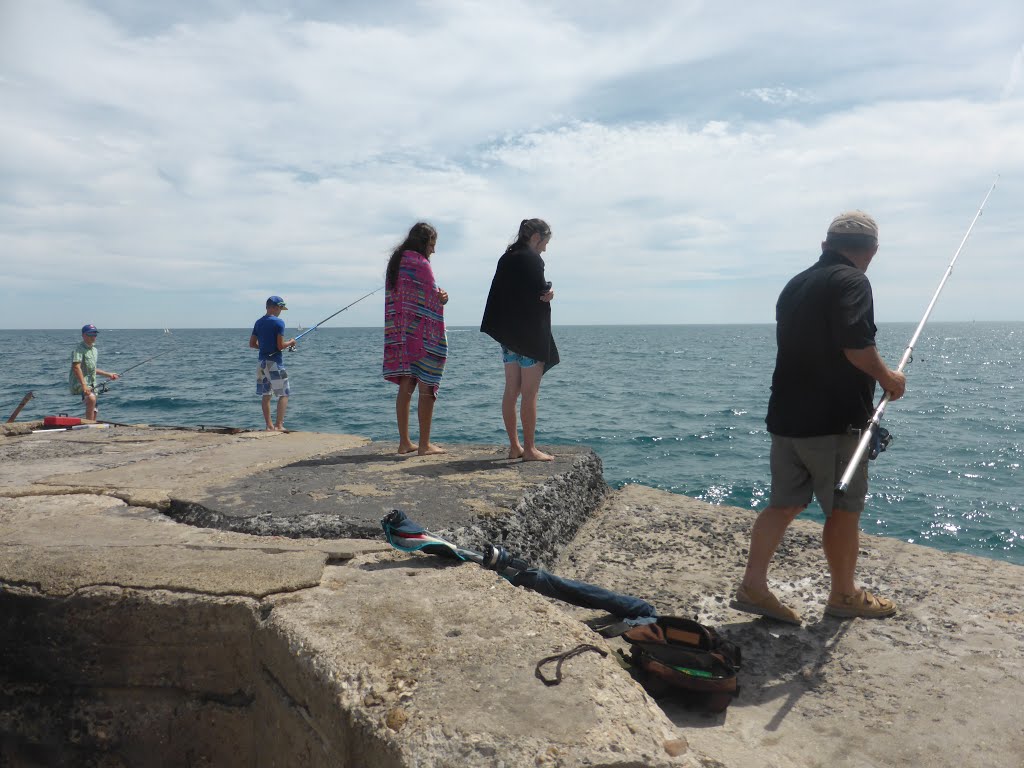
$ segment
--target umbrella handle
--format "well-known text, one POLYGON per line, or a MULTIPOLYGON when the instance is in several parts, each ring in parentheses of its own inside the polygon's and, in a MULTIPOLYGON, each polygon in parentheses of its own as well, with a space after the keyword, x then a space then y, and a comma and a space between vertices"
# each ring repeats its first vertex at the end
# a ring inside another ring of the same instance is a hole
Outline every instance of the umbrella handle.
POLYGON ((503 547, 489 543, 485 545, 482 554, 481 566, 487 569, 502 572, 509 569, 517 571, 523 571, 529 569, 530 565, 525 561, 515 557, 503 547))

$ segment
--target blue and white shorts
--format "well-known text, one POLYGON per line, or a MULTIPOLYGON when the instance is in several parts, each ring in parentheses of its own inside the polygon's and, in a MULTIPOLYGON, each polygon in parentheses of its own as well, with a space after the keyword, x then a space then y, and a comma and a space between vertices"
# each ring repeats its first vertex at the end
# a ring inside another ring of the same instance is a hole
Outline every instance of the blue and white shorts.
POLYGON ((257 379, 256 390, 258 395, 263 396, 275 395, 279 397, 286 397, 290 395, 290 390, 287 372, 283 363, 277 363, 271 360, 260 360, 257 372, 257 379))
POLYGON ((540 361, 514 352, 508 349, 505 345, 501 345, 503 364, 517 364, 522 368, 528 368, 538 364, 540 361))

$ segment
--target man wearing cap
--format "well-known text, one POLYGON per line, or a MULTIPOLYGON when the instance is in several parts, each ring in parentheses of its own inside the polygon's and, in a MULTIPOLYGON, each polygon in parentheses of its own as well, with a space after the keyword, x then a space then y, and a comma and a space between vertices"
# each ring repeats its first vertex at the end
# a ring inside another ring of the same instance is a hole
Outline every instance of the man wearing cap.
POLYGON ((856 586, 854 577, 859 548, 859 522, 867 490, 867 457, 859 465, 847 492, 839 498, 832 491, 843 473, 874 410, 873 401, 876 381, 895 401, 905 393, 905 376, 888 368, 876 349, 872 291, 865 273, 878 249, 878 226, 872 218, 859 210, 839 214, 830 224, 818 262, 789 281, 779 297, 776 308, 777 355, 766 422, 771 438, 770 466, 772 479, 769 505, 758 516, 753 526, 746 570, 731 607, 800 625, 800 614, 780 602, 767 587, 768 566, 790 523, 816 496, 826 516, 822 542, 831 577, 831 590, 824 613, 841 618, 859 617, 880 618, 895 614, 895 603, 856 586))
POLYGON ((249 348, 259 349, 259 362, 257 372, 257 393, 262 399, 262 409, 267 431, 284 431, 283 423, 290 391, 287 372, 283 363, 282 350, 294 347, 296 343, 294 339, 284 341, 285 322, 279 317, 283 310, 287 309, 285 301, 279 296, 275 295, 268 298, 266 302, 266 314, 255 322, 249 342, 249 348), (277 395, 276 423, 271 420, 270 409, 271 395, 277 395))
POLYGON ((98 412, 97 405, 96 380, 97 373, 112 380, 118 379, 118 374, 104 371, 97 368, 98 352, 96 342, 99 331, 95 325, 87 324, 81 328, 82 338, 73 351, 69 382, 70 392, 81 396, 86 408, 85 419, 96 420, 98 412))

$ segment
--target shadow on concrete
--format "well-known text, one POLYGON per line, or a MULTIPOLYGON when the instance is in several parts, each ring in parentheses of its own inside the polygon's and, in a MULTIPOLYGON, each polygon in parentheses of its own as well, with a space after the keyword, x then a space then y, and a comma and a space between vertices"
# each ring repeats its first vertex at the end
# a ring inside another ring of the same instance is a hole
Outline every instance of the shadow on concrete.
POLYGON ((303 460, 286 465, 286 468, 313 467, 351 465, 360 465, 378 463, 392 463, 404 461, 415 454, 408 454, 404 455, 380 453, 372 453, 368 454, 336 454, 313 459, 303 460))
POLYGON ((423 570, 465 565, 465 561, 454 559, 448 559, 425 554, 423 555, 410 555, 399 560, 387 560, 363 563, 358 566, 362 570, 371 572, 401 569, 416 569, 423 570))
POLYGON ((407 474, 425 477, 438 477, 486 470, 505 469, 520 462, 502 457, 497 459, 455 461, 443 463, 435 463, 412 466, 403 471, 407 474))
MULTIPOLYGON (((802 628, 778 623, 768 619, 757 619, 717 626, 723 636, 741 647, 743 654, 743 666, 739 673, 740 694, 730 707, 752 706, 781 699, 779 709, 765 726, 766 731, 776 731, 803 695, 817 686, 822 680, 822 671, 831 661, 835 650, 853 623, 826 617, 814 624, 809 624, 802 628)), ((724 724, 728 711, 715 715, 689 708, 677 700, 664 699, 658 702, 672 721, 679 727, 706 727, 724 724)))

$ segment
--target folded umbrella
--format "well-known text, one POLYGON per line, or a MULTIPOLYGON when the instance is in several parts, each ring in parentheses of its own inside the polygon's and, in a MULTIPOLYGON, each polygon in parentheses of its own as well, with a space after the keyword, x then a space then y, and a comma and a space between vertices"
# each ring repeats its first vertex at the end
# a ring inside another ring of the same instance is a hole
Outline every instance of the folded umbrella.
POLYGON ((652 623, 658 618, 654 607, 640 598, 616 592, 588 583, 560 577, 542 569, 532 567, 525 561, 515 557, 502 547, 492 544, 485 545, 483 553, 464 548, 428 531, 412 520, 403 511, 395 509, 380 521, 388 543, 396 549, 406 552, 422 552, 449 559, 473 562, 489 570, 493 570, 516 586, 521 586, 553 598, 581 607, 603 610, 617 617, 631 626, 652 623))

